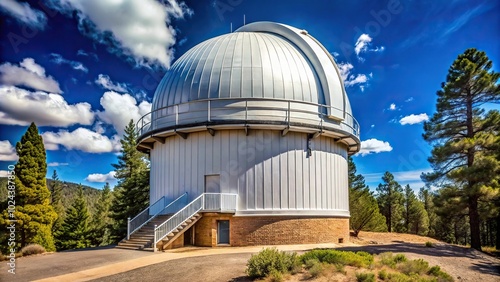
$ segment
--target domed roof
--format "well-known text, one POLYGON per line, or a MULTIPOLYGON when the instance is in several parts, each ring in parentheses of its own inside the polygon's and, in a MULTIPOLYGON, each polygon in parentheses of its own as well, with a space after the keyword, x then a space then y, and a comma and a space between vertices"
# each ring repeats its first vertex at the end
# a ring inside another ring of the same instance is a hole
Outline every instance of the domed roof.
POLYGON ((331 106, 328 110, 328 117, 343 120, 346 113, 352 114, 339 71, 332 57, 320 43, 306 32, 286 25, 268 22, 258 22, 244 26, 235 32, 216 37, 205 41, 192 48, 178 59, 168 71, 160 83, 154 96, 152 110, 198 100, 225 98, 267 98, 271 99, 300 101, 331 106))

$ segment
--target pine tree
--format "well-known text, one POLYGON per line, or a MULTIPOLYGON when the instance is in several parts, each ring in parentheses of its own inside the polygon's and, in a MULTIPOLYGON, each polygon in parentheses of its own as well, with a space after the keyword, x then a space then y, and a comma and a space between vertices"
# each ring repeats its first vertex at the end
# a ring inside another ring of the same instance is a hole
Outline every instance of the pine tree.
POLYGON ((350 222, 351 229, 353 229, 354 235, 357 237, 362 230, 369 231, 387 231, 387 227, 385 223, 385 219, 382 214, 380 214, 377 202, 375 198, 369 190, 369 188, 365 183, 364 177, 360 174, 356 174, 357 170, 352 158, 349 157, 349 192, 350 222))
POLYGON ((425 210, 428 216, 428 222, 429 220, 428 226, 429 226, 427 234, 427 236, 434 237, 436 237, 436 229, 437 221, 438 219, 435 211, 434 200, 434 195, 429 188, 425 187, 422 187, 419 192, 419 199, 422 203, 425 210))
POLYGON ((62 201, 62 186, 60 181, 56 170, 54 170, 52 176, 52 181, 50 185, 49 184, 49 189, 51 193, 51 204, 55 211, 58 216, 56 221, 54 223, 52 228, 52 232, 55 233, 61 228, 62 223, 64 220, 64 216, 65 210, 62 201))
POLYGON ((404 222, 405 232, 410 233, 421 235, 426 235, 428 231, 429 220, 428 215, 424 207, 423 203, 419 201, 413 190, 411 189, 410 185, 406 185, 404 191, 404 222))
POLYGON ((378 185, 377 189, 377 199, 381 213, 385 216, 386 220, 387 227, 389 232, 394 232, 392 231, 401 232, 403 229, 402 221, 403 219, 403 197, 402 188, 399 183, 394 180, 394 176, 389 172, 386 172, 382 178, 384 183, 378 185))
POLYGON ((110 211, 112 199, 111 189, 109 183, 106 183, 101 192, 99 200, 97 204, 95 216, 93 217, 92 224, 92 231, 91 238, 93 246, 103 246, 108 245, 112 243, 110 239, 112 223, 112 219, 110 217, 110 211))
POLYGON ((423 179, 429 183, 447 183, 453 185, 458 189, 460 201, 466 204, 470 226, 471 247, 480 250, 481 246, 480 233, 480 221, 479 202, 493 192, 491 185, 495 181, 491 179, 498 176, 493 173, 499 170, 500 160, 492 156, 491 149, 495 144, 492 132, 498 124, 499 112, 486 114, 481 105, 488 102, 493 103, 500 101, 500 87, 498 83, 500 75, 492 70, 492 63, 484 52, 472 48, 467 50, 455 60, 449 70, 446 80, 442 85, 442 89, 438 91, 437 110, 430 120, 424 124, 424 139, 433 145, 432 155, 429 160, 434 172, 424 175, 423 179))
POLYGON ((16 151, 19 158, 14 170, 15 176, 14 182, 16 190, 15 200, 16 210, 13 214, 14 218, 10 217, 6 210, 3 213, 0 220, 1 225, 8 225, 12 219, 17 220, 16 226, 18 247, 23 247, 29 244, 40 244, 48 251, 54 251, 55 247, 51 229, 57 215, 50 203, 51 196, 46 183, 47 166, 46 163, 46 154, 42 138, 39 134, 37 126, 32 122, 26 133, 22 136, 21 141, 16 144, 16 151))
POLYGON ((149 164, 145 155, 136 149, 138 134, 135 128, 133 121, 131 120, 125 129, 125 133, 120 142, 122 146, 121 153, 118 157, 118 164, 113 164, 116 173, 114 177, 118 179, 118 183, 114 190, 111 211, 111 216, 114 220, 114 224, 112 232, 112 240, 117 241, 125 237, 128 217, 133 217, 149 205, 149 164))
POLYGON ((78 194, 73 203, 69 208, 60 230, 56 235, 58 245, 58 249, 62 250, 69 249, 76 249, 90 247, 91 243, 89 237, 89 214, 86 200, 83 192, 83 188, 80 184, 78 194))

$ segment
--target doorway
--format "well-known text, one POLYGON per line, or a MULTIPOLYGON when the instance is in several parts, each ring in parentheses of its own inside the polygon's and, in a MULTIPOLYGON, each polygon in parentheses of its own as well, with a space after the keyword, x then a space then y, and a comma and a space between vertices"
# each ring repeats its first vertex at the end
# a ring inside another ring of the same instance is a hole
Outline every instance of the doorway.
POLYGON ((230 244, 230 231, 229 220, 221 220, 217 221, 217 243, 218 245, 223 244, 230 244))

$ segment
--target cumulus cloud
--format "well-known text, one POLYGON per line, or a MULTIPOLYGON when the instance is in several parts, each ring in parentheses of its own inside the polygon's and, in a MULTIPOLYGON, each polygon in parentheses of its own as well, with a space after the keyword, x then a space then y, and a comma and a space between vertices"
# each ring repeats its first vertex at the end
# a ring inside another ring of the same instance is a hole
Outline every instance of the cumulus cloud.
POLYGON ((116 83, 112 81, 108 75, 100 74, 99 74, 97 79, 95 81, 96 84, 107 90, 109 90, 124 93, 128 91, 128 87, 126 83, 116 83))
POLYGON ((392 103, 389 108, 389 110, 393 110, 392 111, 396 110, 396 106, 395 103, 392 103))
POLYGON ((58 83, 53 77, 45 75, 45 69, 39 65, 31 58, 26 58, 18 65, 12 64, 7 62, 0 65, 0 82, 5 85, 14 86, 24 86, 38 90, 56 93, 62 93, 58 83))
POLYGON ((113 126, 120 136, 124 134, 124 129, 132 118, 136 122, 144 115, 151 111, 151 103, 144 101, 138 103, 136 99, 129 94, 121 94, 111 91, 104 93, 100 100, 100 104, 105 110, 97 113, 99 118, 106 123, 114 125, 113 126))
POLYGON ((76 124, 91 125, 95 115, 91 110, 91 104, 84 102, 71 105, 59 94, 48 93, 40 91, 32 92, 12 86, 0 86, 0 124, 19 125, 28 125, 33 122, 40 126, 52 126, 67 127, 76 124))
MULTIPOLYGON (((349 63, 344 63, 342 62, 337 64, 338 67, 342 78, 344 82, 345 87, 350 87, 355 85, 359 85, 361 90, 364 91, 365 86, 369 79, 365 74, 359 74, 355 75, 351 73, 353 69, 353 65, 349 63)), ((370 78, 374 75, 370 74, 370 78)))
POLYGON ((29 4, 25 2, 21 3, 17 1, 13 0, 2 0, 0 3, 0 10, 6 14, 11 16, 18 21, 27 25, 34 28, 40 29, 44 29, 46 25, 47 20, 46 16, 42 11, 35 9, 31 8, 29 4))
POLYGON ((106 174, 102 174, 98 173, 90 174, 84 179, 89 182, 94 182, 101 183, 108 182, 116 180, 115 175, 116 174, 115 171, 110 171, 110 172, 106 174))
POLYGON ((52 6, 56 9, 70 15, 75 11, 79 19, 80 30, 87 35, 101 43, 106 44, 117 53, 126 55, 134 59, 138 65, 159 65, 168 69, 173 58, 173 47, 176 41, 176 30, 171 24, 173 19, 181 19, 193 13, 184 2, 173 0, 158 1, 154 0, 124 0, 120 1, 108 0, 52 0, 52 6))
POLYGON ((361 142, 361 149, 359 153, 358 154, 362 156, 368 155, 374 153, 389 152, 393 149, 389 143, 389 142, 377 140, 377 139, 372 138, 361 142))
POLYGON ((411 125, 421 123, 425 121, 428 121, 429 119, 428 115, 425 113, 421 113, 423 114, 416 115, 412 114, 408 116, 403 117, 399 122, 402 125, 411 125))
POLYGON ((64 58, 59 54, 53 53, 50 54, 51 61, 59 65, 64 64, 66 64, 72 67, 73 69, 78 70, 84 72, 88 72, 88 69, 80 62, 76 61, 68 60, 64 58))
POLYGON ((355 44, 355 52, 358 57, 359 60, 364 61, 364 60, 360 55, 361 53, 370 52, 381 52, 385 50, 384 46, 372 48, 370 48, 372 40, 372 38, 367 34, 361 34, 359 38, 357 40, 355 44))
POLYGON ((45 148, 48 150, 59 150, 61 146, 68 150, 78 150, 89 153, 103 153, 116 152, 120 151, 121 147, 119 140, 120 138, 116 135, 110 138, 85 128, 78 128, 73 131, 60 130, 59 132, 45 132, 41 134, 44 142, 45 148))
POLYGON ((3 140, 5 141, 0 141, 0 161, 17 161, 18 159, 18 155, 17 157, 16 151, 12 144, 7 140, 3 140))

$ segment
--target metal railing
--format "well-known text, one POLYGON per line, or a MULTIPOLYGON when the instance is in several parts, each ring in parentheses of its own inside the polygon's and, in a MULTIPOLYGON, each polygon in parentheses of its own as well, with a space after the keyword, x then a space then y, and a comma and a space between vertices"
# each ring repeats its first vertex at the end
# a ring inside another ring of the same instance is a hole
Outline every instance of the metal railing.
POLYGON ((173 215, 166 221, 160 225, 155 226, 154 233, 154 241, 153 247, 156 252, 156 244, 179 227, 186 221, 202 210, 207 211, 236 211, 237 198, 237 194, 215 193, 203 193, 183 208, 173 215))
POLYGON ((127 240, 129 240, 131 235, 145 225, 154 218, 160 214, 168 213, 168 211, 172 211, 172 213, 176 211, 175 208, 180 208, 178 204, 183 204, 180 200, 187 196, 187 192, 182 195, 167 205, 166 205, 166 197, 164 196, 159 199, 154 203, 142 211, 132 219, 128 218, 127 229, 127 240))
POLYGON ((279 122, 285 125, 295 121, 299 123, 313 125, 322 128, 326 126, 342 130, 359 137, 360 129, 359 124, 353 116, 342 109, 325 105, 302 101, 293 101, 281 99, 257 98, 218 98, 214 99, 209 99, 197 100, 160 108, 153 111, 141 117, 136 124, 139 136, 158 129, 167 128, 176 128, 180 125, 184 125, 215 121, 248 122, 259 120, 279 122), (343 117, 343 120, 337 120, 328 117, 328 112, 332 113, 337 113, 343 117))

